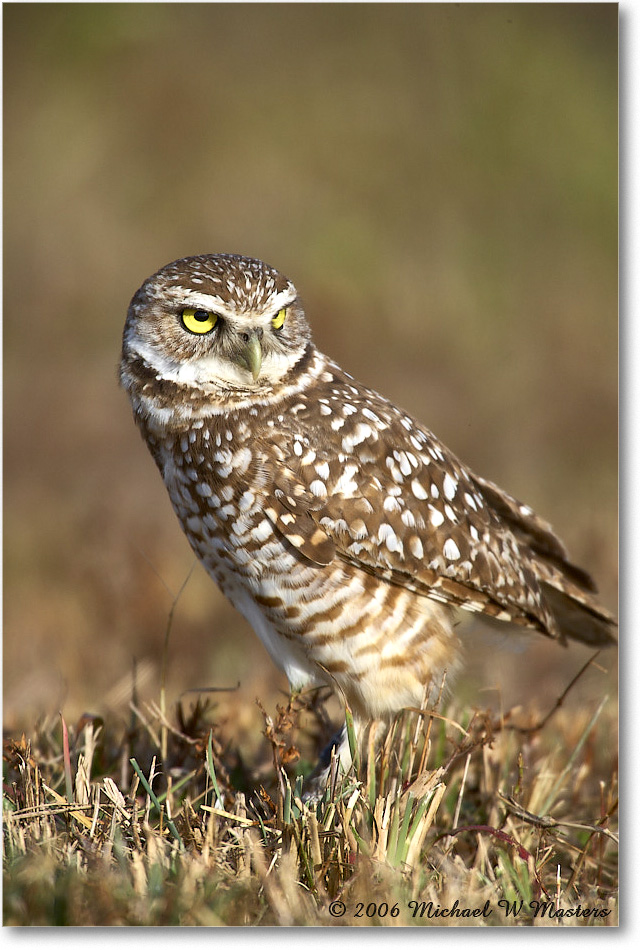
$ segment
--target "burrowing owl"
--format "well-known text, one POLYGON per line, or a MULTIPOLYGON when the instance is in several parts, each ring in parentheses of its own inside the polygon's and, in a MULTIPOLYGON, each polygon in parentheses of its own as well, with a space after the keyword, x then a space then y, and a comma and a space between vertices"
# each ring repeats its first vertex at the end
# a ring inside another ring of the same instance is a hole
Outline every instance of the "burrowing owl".
POLYGON ((591 577, 573 564, 549 525, 526 506, 468 469, 425 427, 377 393, 363 386, 315 347, 295 286, 284 276, 261 261, 223 254, 195 256, 173 262, 145 281, 131 302, 124 331, 120 381, 131 398, 135 419, 163 477, 174 508, 193 549, 226 596, 247 619, 293 688, 326 683, 337 689, 361 723, 390 716, 406 706, 417 705, 456 660, 459 645, 454 629, 460 609, 537 630, 563 642, 567 636, 597 647, 611 643, 613 619, 594 599, 591 577))

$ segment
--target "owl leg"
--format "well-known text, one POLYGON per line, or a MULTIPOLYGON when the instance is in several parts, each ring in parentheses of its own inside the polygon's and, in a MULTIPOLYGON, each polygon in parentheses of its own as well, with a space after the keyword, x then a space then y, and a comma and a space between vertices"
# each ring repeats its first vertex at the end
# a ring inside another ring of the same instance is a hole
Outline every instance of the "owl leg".
POLYGON ((307 781, 307 787, 303 797, 304 801, 314 803, 321 800, 327 785, 333 765, 333 761, 337 762, 338 766, 343 773, 347 772, 352 764, 352 760, 345 722, 342 727, 336 732, 321 753, 316 768, 307 781))

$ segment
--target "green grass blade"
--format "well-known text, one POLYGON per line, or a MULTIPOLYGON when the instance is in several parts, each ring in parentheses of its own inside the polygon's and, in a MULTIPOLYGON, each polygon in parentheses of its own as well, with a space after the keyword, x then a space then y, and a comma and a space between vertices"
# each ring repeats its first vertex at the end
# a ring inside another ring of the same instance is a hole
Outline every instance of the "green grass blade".
MULTIPOLYGON (((134 758, 130 758, 130 762, 146 792, 157 809, 160 815, 164 815, 164 809, 155 793, 154 793, 143 772, 134 758)), ((181 837, 173 821, 169 816, 165 814, 165 821, 170 832, 180 845, 181 851, 185 848, 181 837)))
POLYGON ((352 762, 356 774, 359 768, 359 752, 353 716, 350 706, 346 705, 345 715, 347 735, 352 762))

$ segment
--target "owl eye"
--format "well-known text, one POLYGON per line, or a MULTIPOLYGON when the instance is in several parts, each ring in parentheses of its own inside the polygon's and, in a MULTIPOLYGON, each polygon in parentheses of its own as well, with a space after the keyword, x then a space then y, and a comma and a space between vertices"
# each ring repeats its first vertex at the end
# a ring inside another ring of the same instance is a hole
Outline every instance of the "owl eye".
POLYGON ((202 309, 184 308, 181 313, 181 320, 186 329, 192 333, 197 334, 205 334, 209 332, 216 326, 218 318, 215 313, 202 309))
POLYGON ((271 320, 272 325, 275 330, 280 330, 283 326, 285 321, 286 313, 286 309, 284 308, 279 311, 271 320))

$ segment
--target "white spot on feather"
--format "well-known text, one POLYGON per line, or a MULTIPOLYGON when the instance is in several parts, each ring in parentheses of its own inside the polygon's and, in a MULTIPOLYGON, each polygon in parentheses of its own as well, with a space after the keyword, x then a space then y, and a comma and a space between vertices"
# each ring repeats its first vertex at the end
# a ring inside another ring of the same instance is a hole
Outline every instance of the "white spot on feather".
POLYGON ((401 516, 401 519, 405 526, 411 528, 415 527, 415 520, 414 516, 410 510, 404 510, 401 516))
POLYGON ((451 500, 455 497, 457 486, 457 484, 449 473, 446 473, 444 477, 443 484, 444 493, 447 499, 451 500))
POLYGON ((438 510, 432 506, 429 506, 430 510, 430 521, 433 526, 438 527, 444 523, 444 517, 442 513, 438 510))
POLYGON ((253 504, 255 499, 255 495, 252 491, 246 490, 241 496, 239 500, 239 511, 243 513, 249 509, 253 504))
POLYGON ((411 475, 412 469, 409 460, 405 453, 401 451, 400 455, 399 462, 401 473, 405 476, 411 475))
POLYGON ((461 556, 459 549, 457 545, 453 540, 449 538, 446 541, 443 548, 443 552, 444 556, 449 560, 453 561, 459 559, 461 556))
POLYGON ((391 526, 385 522, 379 527, 378 538, 379 544, 384 543, 391 553, 397 552, 402 553, 403 549, 400 541, 391 526))
POLYGON ((421 500, 424 500, 428 498, 428 494, 424 488, 418 480, 414 479, 411 484, 411 490, 415 497, 421 500))
POLYGON ((334 489, 337 494, 342 494, 347 497, 351 497, 359 489, 353 477, 356 473, 358 469, 357 465, 353 464, 347 464, 340 478, 338 479, 334 489))

